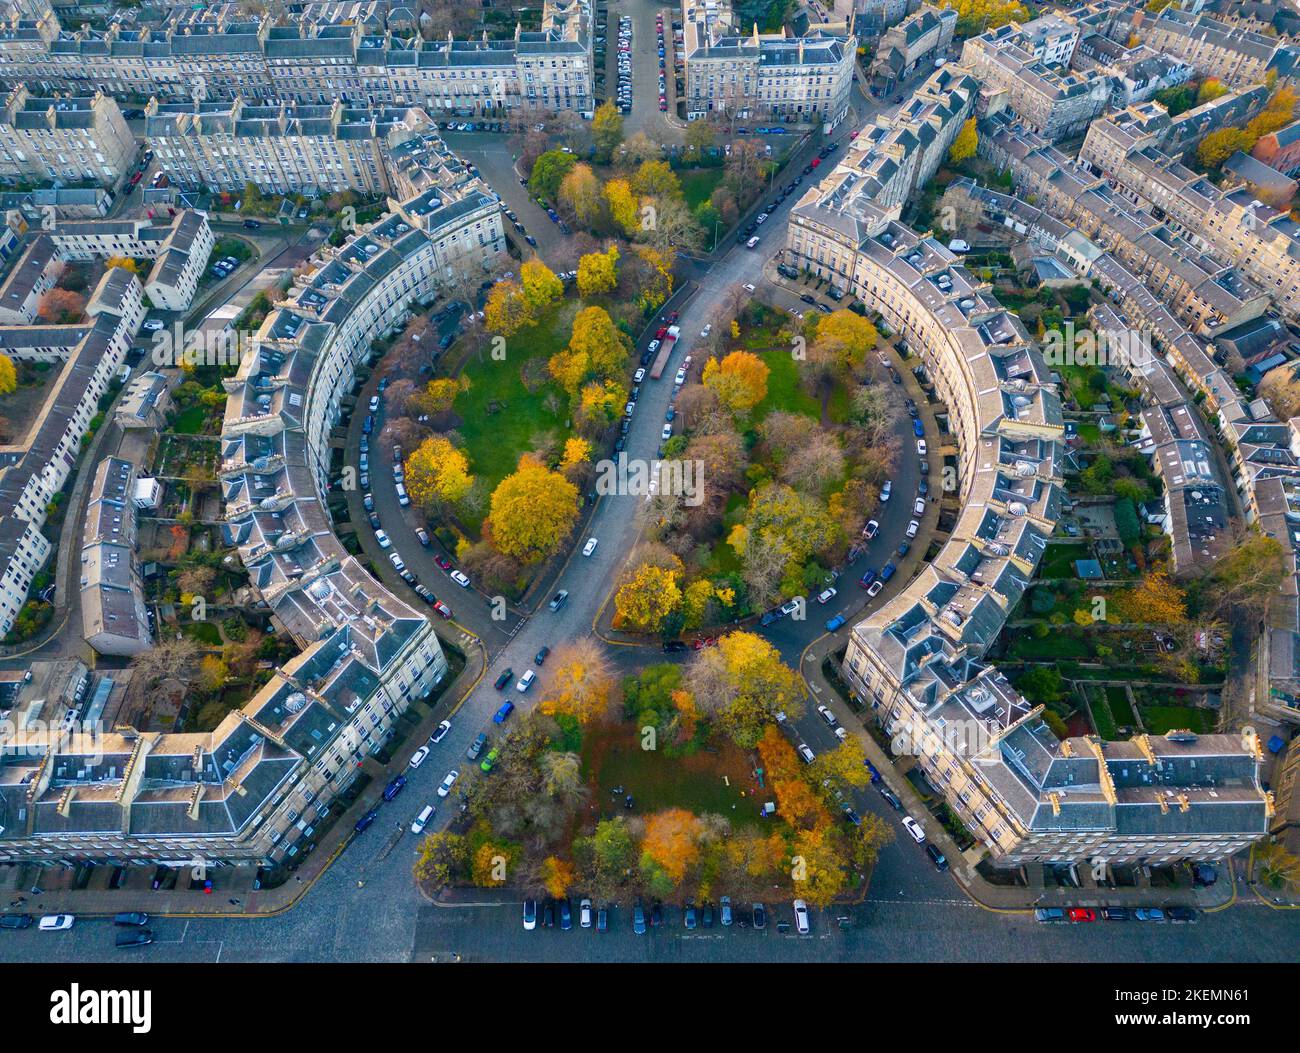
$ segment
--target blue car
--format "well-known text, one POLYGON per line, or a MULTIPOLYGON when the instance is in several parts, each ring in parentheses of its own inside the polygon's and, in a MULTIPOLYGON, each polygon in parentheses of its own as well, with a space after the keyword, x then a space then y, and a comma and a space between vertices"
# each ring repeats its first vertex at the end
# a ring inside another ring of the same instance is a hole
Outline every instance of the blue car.
POLYGON ((404 788, 407 782, 407 777, 403 774, 399 774, 385 787, 382 796, 385 801, 391 802, 404 788))
POLYGON ((866 588, 870 586, 875 581, 877 574, 874 569, 868 569, 862 576, 859 583, 861 587, 866 588))
POLYGON ((904 540, 898 547, 897 552, 900 557, 904 557, 910 549, 910 542, 904 540))
POLYGON ((844 615, 840 614, 835 616, 828 620, 825 624, 827 631, 833 632, 839 629, 846 623, 846 619, 844 615))
POLYGON ((359 819, 355 825, 355 831, 358 833, 362 832, 370 825, 374 822, 378 815, 378 810, 371 810, 366 813, 359 819))
POLYGON ((499 725, 504 724, 515 708, 512 701, 506 700, 500 707, 493 716, 493 723, 499 725))
POLYGON ((919 419, 913 419, 912 423, 913 425, 914 435, 918 438, 924 438, 924 429, 919 419))
POLYGON ((881 777, 878 771, 870 761, 864 759, 864 764, 868 767, 871 777, 870 782, 875 785, 881 781, 881 777))
POLYGON ((880 572, 880 579, 887 582, 893 576, 896 571, 896 566, 891 562, 887 562, 882 568, 880 572))

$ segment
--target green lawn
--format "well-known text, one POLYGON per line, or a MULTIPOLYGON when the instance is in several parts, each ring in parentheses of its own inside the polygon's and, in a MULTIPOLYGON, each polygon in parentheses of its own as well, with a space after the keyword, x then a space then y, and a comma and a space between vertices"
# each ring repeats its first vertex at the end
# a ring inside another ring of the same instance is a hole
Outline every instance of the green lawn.
MULTIPOLYGON (((769 366, 768 394, 756 407, 752 419, 756 423, 777 410, 805 415, 819 421, 821 417, 821 404, 800 386, 800 367, 789 350, 770 350, 758 353, 760 358, 769 366)), ((847 394, 844 401, 847 408, 847 394)))
POLYGON ((1188 729, 1199 734, 1209 733, 1214 728, 1214 715, 1210 710, 1183 706, 1142 706, 1141 711, 1144 725, 1149 733, 1159 735, 1175 729, 1188 729))
POLYGON ((1008 651, 1010 657, 1027 659, 1088 658, 1092 655, 1091 645, 1084 636, 1061 627, 1051 627, 1052 631, 1046 636, 1040 639, 1034 637, 1028 632, 1018 632, 1014 634, 1008 651))
POLYGON ((566 398, 550 381, 544 365, 552 355, 567 345, 577 304, 570 302, 561 304, 542 321, 507 340, 504 360, 493 360, 486 349, 468 361, 462 372, 470 381, 470 387, 458 395, 453 408, 462 421, 457 430, 464 436, 472 470, 492 488, 515 469, 520 454, 534 448, 536 436, 546 434, 566 439, 566 398), (540 360, 527 375, 546 380, 530 389, 524 384, 525 369, 533 360, 540 360), (555 411, 546 408, 547 396, 555 393, 555 411))
POLYGON ((681 184, 685 201, 689 208, 693 210, 700 204, 709 201, 713 192, 720 183, 724 173, 721 167, 682 170, 677 173, 681 184))
POLYGON ((661 751, 643 750, 632 726, 624 723, 589 728, 583 744, 584 773, 593 789, 593 803, 598 811, 607 814, 626 814, 612 791, 617 788, 633 796, 637 816, 679 806, 696 814, 714 813, 727 817, 734 825, 756 825, 763 822, 759 813, 763 801, 771 798, 761 791, 755 792, 748 755, 729 743, 680 757, 670 757, 661 751))
POLYGON ((206 418, 207 410, 201 406, 191 406, 180 413, 172 427, 173 431, 178 434, 198 434, 202 431, 206 418))
POLYGON ((709 577, 731 573, 740 573, 742 569, 742 562, 735 550, 726 540, 732 526, 744 520, 747 507, 747 500, 744 494, 734 493, 729 496, 724 513, 722 534, 714 544, 703 570, 704 576, 709 577))
POLYGON ((1089 691, 1089 703, 1097 733, 1103 740, 1111 741, 1117 738, 1116 722, 1109 705, 1105 693, 1094 690, 1089 691))
POLYGON ((1061 578, 1072 579, 1076 577, 1074 565, 1076 560, 1092 558, 1092 549, 1089 543, 1048 544, 1039 569, 1039 578, 1061 578))
POLYGON ((1108 685, 1105 690, 1113 714, 1118 725, 1136 726, 1136 719, 1124 688, 1118 685, 1108 685))
POLYGON ((187 637, 201 644, 212 646, 221 646, 222 642, 220 631, 214 623, 204 621, 202 622, 190 622, 181 626, 182 633, 187 637))

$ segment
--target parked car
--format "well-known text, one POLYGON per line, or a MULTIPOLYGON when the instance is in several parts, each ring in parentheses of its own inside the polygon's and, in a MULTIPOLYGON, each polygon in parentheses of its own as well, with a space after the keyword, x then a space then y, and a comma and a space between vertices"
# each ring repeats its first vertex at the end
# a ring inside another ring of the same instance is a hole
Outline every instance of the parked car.
POLYGON ((882 797, 896 810, 901 810, 902 806, 898 797, 887 787, 882 783, 877 786, 878 791, 882 797))
POLYGON ((451 728, 451 724, 449 720, 443 720, 434 731, 431 735, 428 741, 430 745, 437 744, 444 738, 451 728))
POLYGON ((1157 908, 1140 908, 1135 911, 1135 916, 1139 921, 1152 922, 1165 922, 1167 919, 1165 912, 1157 908))
POLYGON ((550 652, 549 646, 544 646, 539 649, 539 650, 535 656, 535 662, 538 666, 543 665, 550 652))
POLYGON ((377 809, 372 809, 363 815, 356 823, 354 828, 356 833, 361 833, 371 825, 379 815, 377 809))
POLYGON ((1039 908, 1034 911, 1035 920, 1039 922, 1060 922, 1065 920, 1065 914, 1063 910, 1059 908, 1039 908))
POLYGON ((486 733, 480 733, 468 748, 466 755, 468 760, 472 761, 476 761, 488 740, 486 733))
POLYGON ((513 702, 506 700, 493 716, 493 723, 500 725, 505 723, 515 708, 513 702))
POLYGON ((33 918, 27 915, 13 914, 0 915, 0 929, 8 929, 15 930, 28 928, 34 923, 33 918))
POLYGON ((516 689, 521 693, 526 693, 531 687, 537 678, 536 672, 530 669, 521 678, 516 685, 516 689))
POLYGON ((1073 923, 1087 923, 1097 921, 1097 913, 1093 910, 1089 908, 1074 907, 1068 909, 1067 914, 1068 920, 1073 923))
POLYGON ((75 921, 75 916, 71 914, 44 915, 39 921, 39 931, 63 931, 71 928, 75 921))
POLYGON ((567 590, 561 590, 554 595, 547 607, 553 612, 558 611, 566 604, 569 594, 567 590))
POLYGON ((800 935, 805 935, 810 933, 810 917, 807 905, 805 901, 801 899, 796 899, 793 904, 795 920, 796 930, 800 935))
POLYGON ((1106 921, 1129 921, 1131 916, 1127 908, 1119 907, 1103 907, 1100 912, 1102 919, 1106 921))
POLYGON ((418 835, 422 833, 433 816, 436 812, 436 807, 433 805, 426 805, 421 811, 412 823, 410 828, 412 834, 418 835))
POLYGON ((592 555, 596 549, 598 544, 598 539, 594 537, 590 537, 584 545, 582 553, 586 558, 592 555))
POLYGON ((494 687, 499 691, 503 690, 509 683, 513 677, 513 670, 508 667, 497 676, 494 682, 494 687))
POLYGON ((153 943, 153 935, 151 930, 146 927, 118 932, 115 937, 115 946, 121 948, 144 946, 153 943))
POLYGON ((903 826, 914 840, 919 844, 925 842, 925 835, 923 830, 918 822, 910 816, 904 816, 901 821, 903 826))
POLYGON ((459 776, 459 770, 453 769, 446 775, 437 789, 438 796, 445 798, 449 795, 452 787, 459 776))
POLYGON ((390 802, 401 793, 407 783, 407 777, 403 774, 399 774, 390 781, 385 788, 382 794, 383 800, 390 802))
POLYGON ((579 910, 579 923, 582 928, 592 928, 592 905, 590 899, 584 898, 580 901, 579 910))
POLYGON ((531 931, 536 928, 537 918, 537 906, 536 901, 532 899, 524 900, 523 909, 523 926, 525 930, 531 931))
POLYGON ((463 588, 467 588, 471 585, 468 577, 458 570, 452 570, 449 575, 454 582, 463 588))
POLYGON ((840 614, 834 616, 825 623, 825 627, 828 632, 832 632, 836 631, 846 623, 846 619, 844 615, 840 614))
POLYGON ((430 750, 429 746, 423 745, 416 750, 409 763, 409 767, 413 769, 418 768, 424 761, 428 757, 430 750))

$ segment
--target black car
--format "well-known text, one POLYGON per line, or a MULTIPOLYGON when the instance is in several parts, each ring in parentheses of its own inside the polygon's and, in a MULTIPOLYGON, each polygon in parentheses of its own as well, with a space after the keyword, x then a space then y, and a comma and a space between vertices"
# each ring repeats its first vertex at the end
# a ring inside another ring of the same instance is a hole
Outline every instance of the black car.
POLYGON ((543 928, 553 928, 555 924, 555 908, 553 903, 549 900, 544 904, 543 917, 543 928))
POLYGON ((901 803, 895 794, 882 784, 879 784, 878 790, 882 797, 896 810, 901 810, 901 803))
POLYGON ((146 927, 118 932, 115 939, 115 946, 120 947, 131 947, 148 945, 153 942, 152 931, 146 927))
POLYGON ((561 900, 559 904, 559 917, 560 929, 563 931, 569 931, 572 927, 572 916, 571 905, 567 898, 561 900))
POLYGON ((1119 907, 1103 907, 1100 911, 1100 915, 1103 920, 1110 921, 1126 921, 1130 920, 1130 913, 1127 908, 1119 907))
POLYGON ((704 928, 709 928, 713 927, 714 921, 714 911, 712 905, 705 903, 701 910, 701 923, 704 928))
POLYGON ((539 666, 543 665, 550 652, 549 646, 543 646, 537 653, 535 656, 535 664, 539 666))
POLYGON ((24 929, 30 927, 33 923, 33 918, 27 915, 10 914, 0 915, 0 929, 24 929))
POLYGON ((801 301, 807 304, 812 305, 817 302, 814 297, 810 294, 805 293, 800 296, 801 301))
POLYGON ((398 796, 404 788, 407 782, 407 777, 403 774, 399 774, 391 780, 385 788, 382 795, 383 799, 390 802, 398 796))
POLYGON ((114 915, 113 923, 118 926, 131 926, 142 927, 148 923, 149 917, 148 913, 138 912, 123 912, 114 915))
POLYGON ((504 690, 513 677, 513 672, 512 668, 507 668, 500 673, 494 682, 495 689, 499 691, 504 690))
POLYGON ((248 229, 260 229, 261 224, 258 220, 244 220, 243 226, 248 229))
POLYGON ((756 929, 763 929, 766 925, 766 912, 763 903, 755 903, 753 906, 753 927, 756 929))
POLYGON ((948 870, 948 864, 945 857, 938 847, 932 843, 927 843, 925 847, 927 853, 937 868, 941 873, 948 870))
POLYGON ((681 640, 670 640, 663 643, 662 647, 663 653, 677 653, 686 651, 688 648, 687 644, 681 640))
POLYGON ((1173 906, 1166 908, 1166 912, 1172 922, 1181 923, 1192 922, 1196 921, 1197 917, 1196 911, 1190 908, 1183 906, 1173 906))
POLYGON ((663 914, 662 905, 659 901, 655 901, 652 905, 650 912, 650 921, 651 927, 658 928, 663 924, 663 914))

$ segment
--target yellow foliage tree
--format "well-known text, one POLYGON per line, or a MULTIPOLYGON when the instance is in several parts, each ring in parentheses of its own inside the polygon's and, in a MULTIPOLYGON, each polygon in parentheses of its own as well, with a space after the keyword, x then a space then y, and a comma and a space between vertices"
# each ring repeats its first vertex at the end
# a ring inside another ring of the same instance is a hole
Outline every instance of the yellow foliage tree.
POLYGON ((552 717, 569 716, 584 725, 603 715, 608 708, 615 681, 604 654, 592 639, 588 637, 560 645, 552 659, 552 671, 543 693, 539 707, 544 714, 552 717))
POLYGON ((7 355, 0 355, 0 395, 11 393, 16 390, 18 385, 16 369, 12 360, 7 355))
POLYGON ((590 442, 578 436, 572 436, 566 440, 564 452, 561 462, 561 469, 568 469, 589 461, 593 447, 590 442))
POLYGON ((519 283, 511 280, 497 282, 493 287, 486 301, 484 325, 490 331, 508 337, 535 323, 536 319, 528 299, 519 283))
POLYGON ((443 502, 455 503, 463 499, 472 488, 474 480, 469 470, 468 456, 444 437, 434 436, 424 440, 418 448, 407 458, 405 466, 406 480, 405 484, 412 501, 426 509, 443 502))
POLYGON ((105 266, 106 269, 115 267, 124 269, 134 274, 138 274, 140 269, 138 262, 133 258, 121 256, 112 256, 106 261, 105 266))
POLYGON ((568 892, 576 883, 577 877, 575 869, 572 863, 554 856, 548 856, 541 865, 541 880, 551 898, 560 899, 566 896, 568 892))
POLYGON ((627 235, 635 234, 640 228, 640 202, 627 179, 611 179, 605 186, 604 195, 612 219, 627 235))
POLYGON ((714 390, 722 404, 739 417, 745 415, 766 397, 769 368, 759 357, 751 352, 739 350, 729 353, 723 360, 710 359, 704 368, 703 383, 714 390))
POLYGON ((978 147, 978 132, 975 118, 971 117, 966 121, 953 141, 949 151, 949 161, 958 164, 975 155, 978 147))
POLYGON ((489 519, 484 523, 484 534, 497 551, 525 562, 534 562, 554 552, 572 528, 578 512, 578 493, 576 487, 560 473, 552 471, 535 458, 525 454, 519 460, 517 470, 502 480, 492 494, 489 519))
POLYGON ((577 281, 578 292, 583 298, 611 292, 617 286, 619 251, 612 243, 604 253, 597 252, 585 254, 579 259, 577 281))
POLYGON ((677 807, 656 813, 647 818, 642 846, 642 869, 659 869, 675 887, 682 884, 688 870, 698 862, 700 854, 700 839, 704 831, 703 823, 689 811, 677 807))
POLYGON ((682 600, 682 593, 678 583, 678 571, 645 563, 633 573, 621 586, 615 596, 618 627, 647 632, 658 632, 662 627, 665 619, 678 608, 682 600))
POLYGON ((520 274, 523 295, 533 312, 539 312, 562 297, 563 293, 563 282, 539 259, 535 257, 524 262, 521 267, 520 274))

